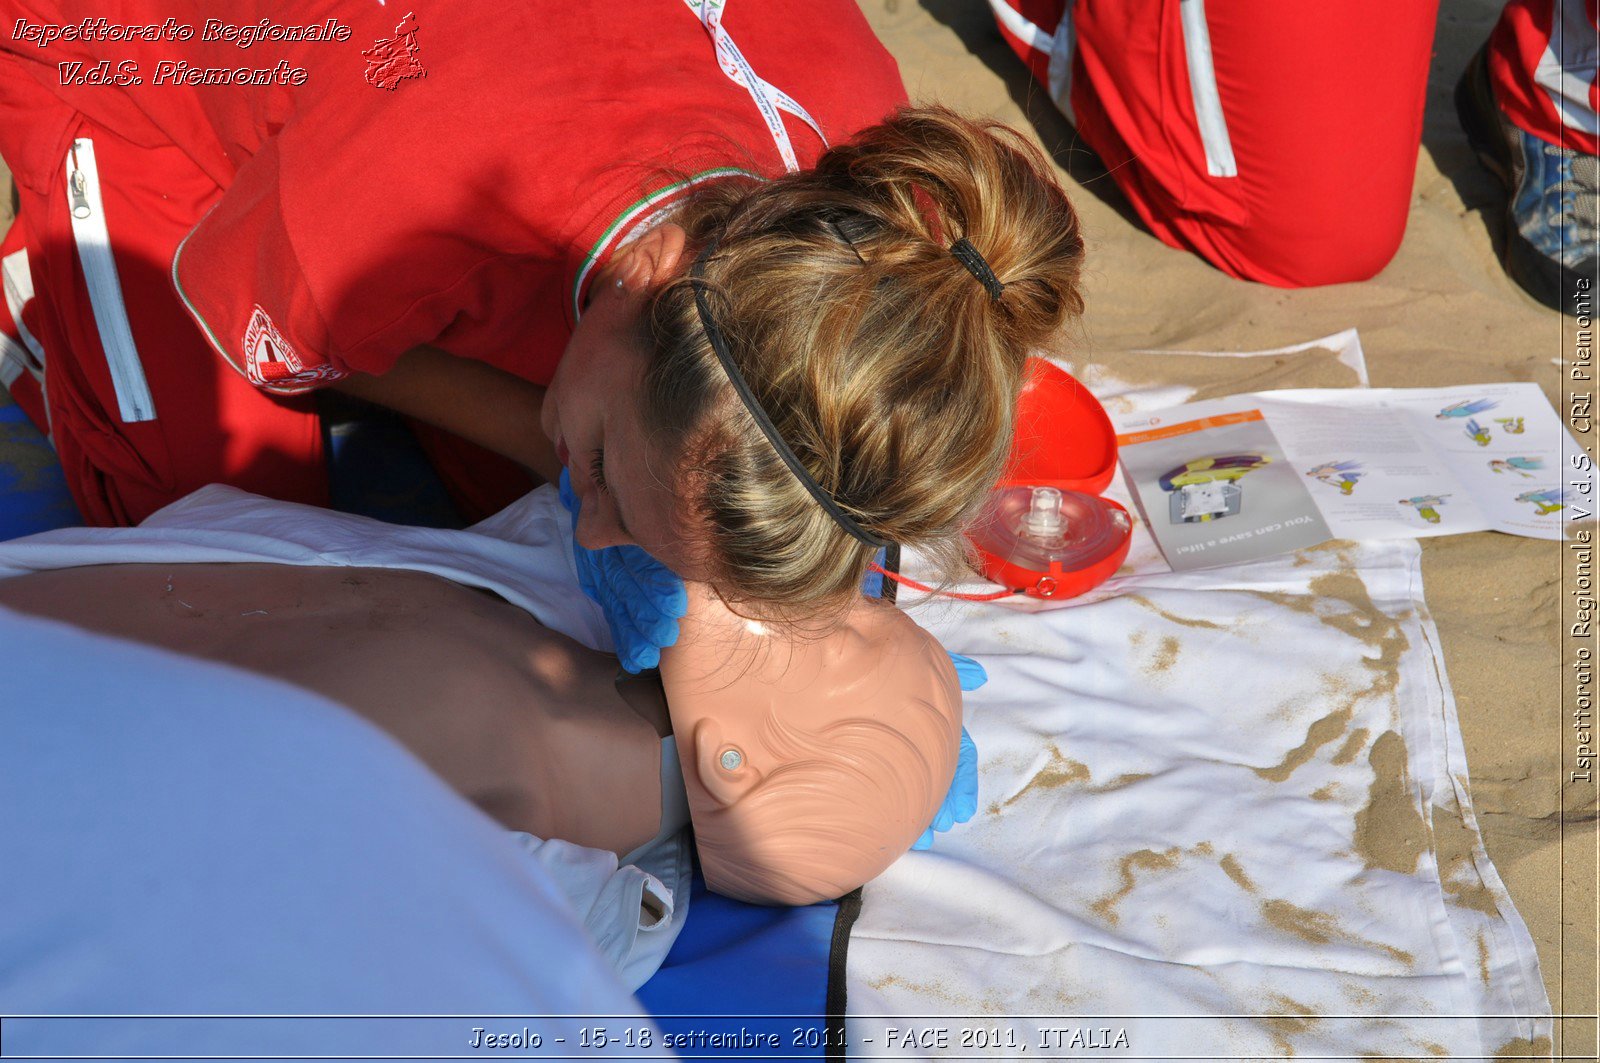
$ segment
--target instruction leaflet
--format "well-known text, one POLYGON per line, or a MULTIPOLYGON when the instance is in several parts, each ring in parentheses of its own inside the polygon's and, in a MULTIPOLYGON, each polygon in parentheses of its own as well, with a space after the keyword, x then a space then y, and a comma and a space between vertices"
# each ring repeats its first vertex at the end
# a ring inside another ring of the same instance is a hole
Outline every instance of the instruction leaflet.
POLYGON ((1571 437, 1536 384, 1504 383, 1426 389, 1333 389, 1272 391, 1194 403, 1161 411, 1113 415, 1125 477, 1150 531, 1173 569, 1183 570, 1244 561, 1311 546, 1331 538, 1395 538, 1489 530, 1560 540, 1571 522, 1594 516, 1594 464, 1571 437))

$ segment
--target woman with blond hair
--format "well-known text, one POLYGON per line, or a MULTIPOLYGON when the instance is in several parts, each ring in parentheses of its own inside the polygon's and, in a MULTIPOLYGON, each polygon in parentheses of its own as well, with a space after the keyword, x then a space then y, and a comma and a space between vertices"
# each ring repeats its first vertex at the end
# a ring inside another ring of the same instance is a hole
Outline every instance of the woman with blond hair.
MULTIPOLYGON (((328 386, 408 415, 466 515, 495 513, 541 479, 560 483, 573 520, 579 582, 604 611, 622 668, 634 673, 657 665, 699 587, 742 616, 842 632, 877 552, 904 546, 951 557, 1007 456, 1026 356, 1081 310, 1079 221, 1041 152, 1013 129, 907 103, 895 66, 851 0, 786 5, 704 0, 637 0, 611 5, 510 5, 484 20, 456 5, 394 13, 315 1, 235 4, 226 23, 185 0, 128 3, 125 24, 90 18, 70 26, 51 0, 23 0, 18 33, 0 44, 0 150, 18 178, 20 216, 0 251, 14 336, 0 379, 54 442, 79 509, 90 524, 129 524, 213 481, 290 501, 327 503, 322 434, 310 391, 328 386)), ((933 825, 942 830, 975 811, 976 754, 963 738, 957 784, 933 825)))
MULTIPOLYGON (((849 600, 879 547, 948 545, 999 474, 1025 355, 1080 309, 1078 220, 1041 153, 1015 131, 906 102, 893 62, 849 0, 804 6, 640 0, 596 12, 583 5, 515 5, 486 20, 420 5, 410 16, 312 2, 229 9, 251 45, 182 0, 129 5, 140 34, 92 23, 0 43, 0 149, 18 177, 21 213, 5 250, 26 338, 8 383, 25 409, 50 426, 77 502, 90 524, 131 523, 209 481, 292 500, 326 502, 320 432, 304 391, 330 385, 411 415, 459 503, 482 516, 527 490, 526 469, 549 481, 570 470, 582 546, 638 545, 676 573, 777 613, 808 617, 849 600), (152 77, 163 62, 200 72, 281 61, 299 73, 267 85, 152 77), (61 78, 63 61, 92 72, 103 59, 128 76, 109 84, 61 78)), ((671 633, 667 620, 613 603, 625 664, 642 668, 671 633)), ((611 554, 593 558, 591 587, 621 586, 635 602, 676 581, 611 554)), ((31 26, 66 25, 49 0, 29 0, 18 15, 31 26)))

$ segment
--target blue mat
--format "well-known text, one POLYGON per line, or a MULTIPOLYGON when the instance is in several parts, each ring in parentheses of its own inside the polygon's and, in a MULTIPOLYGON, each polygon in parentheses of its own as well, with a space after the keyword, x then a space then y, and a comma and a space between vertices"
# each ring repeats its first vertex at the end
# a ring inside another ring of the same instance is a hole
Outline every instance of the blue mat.
POLYGON ((54 451, 47 439, 37 431, 22 411, 0 389, 0 541, 66 526, 80 525, 82 520, 71 498, 54 451))
MULTIPOLYGON (((686 926, 658 974, 637 994, 682 1058, 773 1056, 843 1059, 844 948, 859 904, 859 891, 842 901, 801 908, 770 908, 744 904, 709 893, 697 872, 686 926)), ((333 508, 391 522, 460 528, 460 518, 414 437, 400 419, 379 411, 346 412, 326 427, 333 508)), ((50 444, 0 392, 0 540, 81 523, 50 444)))
POLYGON ((683 1058, 775 1056, 843 1059, 844 957, 849 928, 859 907, 859 890, 844 900, 800 908, 773 908, 750 905, 709 893, 697 870, 686 925, 659 972, 637 994, 683 1058))

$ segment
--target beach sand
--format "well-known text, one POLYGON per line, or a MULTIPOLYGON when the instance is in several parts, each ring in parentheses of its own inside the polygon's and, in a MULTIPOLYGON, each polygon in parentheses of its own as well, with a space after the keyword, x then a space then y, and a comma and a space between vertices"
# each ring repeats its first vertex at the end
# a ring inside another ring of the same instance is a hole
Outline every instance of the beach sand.
MULTIPOLYGON (((1302 342, 1355 326, 1360 330, 1374 386, 1418 386, 1534 380, 1561 409, 1560 359, 1573 346, 1573 324, 1525 297, 1503 273, 1494 254, 1502 212, 1499 188, 1472 157, 1449 99, 1456 78, 1493 24, 1500 6, 1492 0, 1452 0, 1439 18, 1410 217, 1403 245, 1392 263, 1370 281, 1309 290, 1282 290, 1233 280, 1192 255, 1166 247, 1136 224, 1112 182, 999 37, 984 3, 975 0, 861 0, 868 19, 896 57, 912 97, 995 117, 1033 133, 1060 164, 1082 219, 1089 252, 1084 294, 1088 312, 1072 345, 1080 352, 1140 349, 1255 350, 1302 342)), ((1576 746, 1563 707, 1560 616, 1562 548, 1552 543, 1482 532, 1424 542, 1425 592, 1440 633, 1471 765, 1471 789, 1487 848, 1536 941, 1552 1003, 1558 1014, 1596 1011, 1595 790, 1569 786, 1563 827, 1560 780, 1576 746)), ((1577 1052, 1596 1042, 1593 1021, 1569 1021, 1564 1042, 1577 1052)), ((1252 381, 1247 388, 1339 383, 1333 380, 1252 381)), ((9 196, 0 196, 0 231, 10 220, 9 196)))
MULTIPOLYGON (((897 59, 911 98, 997 118, 1034 134, 1059 165, 1082 219, 1088 251, 1083 328, 1073 343, 1082 352, 1159 348, 1250 351, 1302 342, 1358 327, 1374 387, 1421 387, 1496 381, 1535 381, 1562 410, 1560 358, 1573 347, 1573 323, 1525 296, 1503 272, 1495 255, 1504 209, 1500 189, 1471 153, 1450 101, 1454 83, 1499 16, 1495 0, 1453 0, 1439 16, 1410 215, 1403 245, 1390 265, 1368 282, 1288 291, 1231 279, 1193 255, 1169 248, 1140 227, 1109 177, 998 34, 986 5, 972 0, 862 0, 863 12, 897 59)), ((1563 831, 1560 782, 1576 746, 1563 705, 1560 612, 1563 548, 1558 544, 1490 532, 1424 540, 1424 589, 1441 638, 1467 749, 1472 797, 1488 851, 1535 940, 1553 1008, 1559 1014, 1596 1012, 1596 814, 1593 785, 1568 787, 1563 831)), ((1581 1052, 1597 1043, 1594 1021, 1569 1019, 1564 1032, 1567 1051, 1581 1052)), ((1249 381, 1240 391, 1277 386, 1338 386, 1337 380, 1249 381)))

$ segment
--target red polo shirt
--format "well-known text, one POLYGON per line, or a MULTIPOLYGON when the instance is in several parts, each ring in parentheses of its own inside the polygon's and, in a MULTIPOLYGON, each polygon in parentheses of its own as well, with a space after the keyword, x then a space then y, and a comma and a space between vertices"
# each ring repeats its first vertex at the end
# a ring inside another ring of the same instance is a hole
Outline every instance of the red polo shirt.
MULTIPOLYGON (((475 5, 430 0, 358 4, 302 1, 270 4, 128 3, 109 23, 162 26, 168 18, 194 30, 191 38, 54 40, 44 49, 25 39, 5 42, 12 53, 37 52, 35 74, 78 111, 129 138, 175 142, 224 190, 174 256, 172 278, 187 308, 215 347, 269 391, 298 392, 350 371, 384 373, 404 350, 425 342, 539 382, 549 381, 575 322, 584 283, 629 226, 699 182, 738 170, 771 176, 783 171, 779 153, 750 94, 724 74, 700 18, 681 0, 475 5), (61 84, 60 62, 135 62, 142 83, 118 86, 61 84), (281 39, 331 24, 332 39, 281 39), (237 85, 258 69, 271 84, 237 85), (240 45, 266 19, 264 39, 240 45)), ((831 143, 879 120, 906 100, 895 63, 872 33, 853 0, 728 0, 722 23, 758 75, 806 108, 831 143)), ((785 120, 801 166, 813 163, 825 146, 805 122, 785 120)), ((20 18, 42 25, 79 25, 35 0, 22 0, 20 18)))

